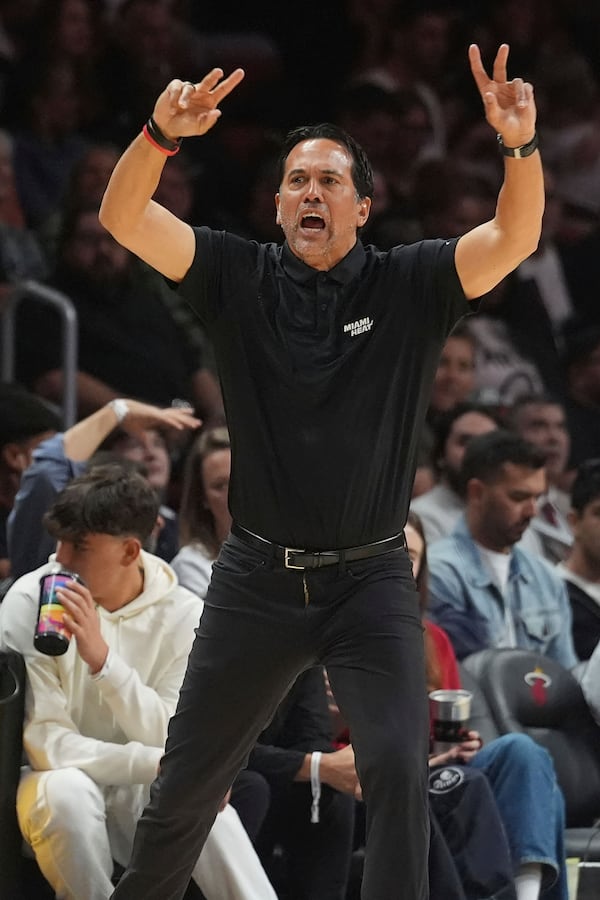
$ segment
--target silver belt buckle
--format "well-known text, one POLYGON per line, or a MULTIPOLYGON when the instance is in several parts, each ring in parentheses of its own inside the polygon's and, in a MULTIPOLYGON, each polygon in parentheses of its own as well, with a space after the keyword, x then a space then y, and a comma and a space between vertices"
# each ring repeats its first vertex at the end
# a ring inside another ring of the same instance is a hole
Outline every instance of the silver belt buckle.
POLYGON ((305 566, 293 565, 289 563, 289 555, 295 553, 303 553, 307 551, 299 548, 292 548, 284 547, 284 568, 292 570, 303 570, 306 568, 305 566))

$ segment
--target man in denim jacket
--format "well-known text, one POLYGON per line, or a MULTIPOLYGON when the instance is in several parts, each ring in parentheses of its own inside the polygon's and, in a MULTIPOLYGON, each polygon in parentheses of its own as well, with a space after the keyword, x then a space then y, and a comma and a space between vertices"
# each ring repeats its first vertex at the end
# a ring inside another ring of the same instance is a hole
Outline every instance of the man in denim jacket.
POLYGON ((448 633, 459 659, 487 647, 517 647, 530 649, 551 657, 570 670, 577 662, 572 639, 570 607, 565 585, 545 561, 515 546, 536 512, 536 502, 547 490, 543 454, 522 439, 502 429, 473 439, 468 446, 463 462, 462 477, 466 498, 466 510, 451 535, 431 544, 429 550, 430 589, 429 616, 448 633))

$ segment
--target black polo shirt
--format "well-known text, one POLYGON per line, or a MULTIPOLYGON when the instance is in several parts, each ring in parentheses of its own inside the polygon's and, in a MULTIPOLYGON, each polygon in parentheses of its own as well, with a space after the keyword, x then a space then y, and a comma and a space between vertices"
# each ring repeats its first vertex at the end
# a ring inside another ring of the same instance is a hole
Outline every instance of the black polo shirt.
POLYGON ((232 444, 230 508, 235 521, 259 535, 286 546, 317 549, 342 548, 382 539, 400 531, 405 523, 414 475, 417 446, 438 360, 446 336, 468 307, 454 265, 455 241, 427 241, 382 252, 359 243, 332 271, 320 272, 299 261, 287 247, 244 240, 232 234, 198 228, 195 260, 179 289, 202 320, 212 339, 220 374, 232 444))

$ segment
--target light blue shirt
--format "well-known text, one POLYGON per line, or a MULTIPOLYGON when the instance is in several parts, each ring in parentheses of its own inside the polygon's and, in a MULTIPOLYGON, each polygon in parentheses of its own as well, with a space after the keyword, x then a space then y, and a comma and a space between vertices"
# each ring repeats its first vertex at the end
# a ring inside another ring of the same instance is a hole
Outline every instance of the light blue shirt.
POLYGON ((515 646, 548 655, 569 670, 578 662, 573 646, 571 610, 565 584, 545 561, 515 546, 511 550, 508 582, 505 591, 501 592, 484 562, 462 515, 451 535, 434 542, 428 547, 429 581, 429 617, 447 632, 459 659, 486 648, 506 645, 507 606, 513 622, 515 646))

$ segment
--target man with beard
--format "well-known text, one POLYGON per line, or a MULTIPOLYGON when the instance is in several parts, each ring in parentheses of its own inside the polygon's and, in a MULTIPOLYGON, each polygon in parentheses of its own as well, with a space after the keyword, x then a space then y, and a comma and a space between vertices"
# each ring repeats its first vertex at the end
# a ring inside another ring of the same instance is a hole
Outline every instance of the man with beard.
POLYGON ((573 540, 573 534, 567 518, 570 507, 569 495, 564 488, 570 479, 567 467, 570 448, 570 439, 564 406, 559 400, 547 395, 525 395, 517 400, 509 410, 507 422, 508 427, 521 437, 540 449, 545 455, 545 467, 548 485, 547 491, 538 506, 538 510, 525 537, 524 548, 543 556, 551 563, 561 562, 568 556, 573 540))
POLYGON ((428 549, 430 576, 430 599, 428 612, 432 620, 447 632, 459 659, 488 647, 519 647, 546 654, 568 669, 577 663, 571 632, 571 611, 565 584, 544 561, 516 546, 536 512, 536 502, 546 492, 545 455, 516 435, 500 429, 472 439, 465 453, 460 473, 466 490, 466 511, 450 536, 435 542, 428 549))
MULTIPOLYGON (((186 332, 176 323, 161 296, 162 287, 152 273, 142 272, 142 265, 99 224, 97 208, 77 209, 66 217, 53 286, 68 296, 74 303, 78 318, 79 347, 77 385, 79 417, 89 415, 115 398, 129 397, 163 407, 170 406, 174 400, 186 400, 205 420, 222 415, 222 401, 218 384, 212 372, 203 366, 200 348, 191 342, 186 332)), ((61 340, 59 318, 56 311, 25 302, 18 319, 18 372, 20 380, 45 399, 61 403, 64 376, 61 367, 61 340)))
POLYGON ((412 501, 411 508, 420 518, 428 543, 449 535, 464 510, 465 504, 460 485, 460 473, 461 465, 467 445, 473 437, 493 431, 499 426, 490 409, 472 402, 462 402, 447 410, 441 415, 437 424, 435 441, 432 455, 434 466, 438 474, 438 482, 433 488, 412 501))

